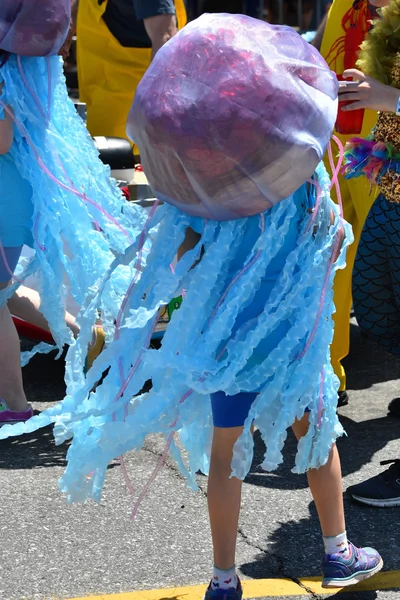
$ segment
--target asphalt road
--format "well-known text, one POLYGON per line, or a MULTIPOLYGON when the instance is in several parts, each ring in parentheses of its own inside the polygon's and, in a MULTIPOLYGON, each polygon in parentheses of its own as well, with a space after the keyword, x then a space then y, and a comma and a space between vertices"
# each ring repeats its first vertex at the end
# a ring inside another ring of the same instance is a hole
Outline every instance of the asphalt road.
MULTIPOLYGON (((66 446, 55 447, 50 429, 23 438, 0 442, 0 598, 7 600, 68 598, 201 584, 209 579, 212 562, 205 493, 206 479, 200 476, 201 493, 188 490, 172 463, 168 462, 150 492, 134 523, 129 520, 132 499, 126 489, 119 462, 109 468, 102 504, 67 506, 56 485, 65 465, 66 446)), ((244 579, 288 578, 295 580, 318 575, 322 549, 316 513, 304 477, 291 474, 295 444, 291 435, 287 443, 285 464, 274 474, 262 473, 256 466, 263 451, 260 439, 256 437, 255 466, 245 483, 238 546, 237 564, 244 579)), ((348 436, 339 441, 345 487, 377 473, 381 469, 380 460, 400 457, 400 420, 387 415, 387 404, 399 394, 400 362, 366 340, 352 324, 352 351, 347 363, 350 405, 339 411, 348 436)), ((371 580, 368 590, 343 594, 342 599, 378 600, 398 600, 400 588, 400 508, 376 509, 355 505, 346 498, 347 532, 354 543, 378 547, 384 558, 386 572, 378 581, 393 576, 397 589, 375 590, 371 580)), ((28 398, 38 411, 63 398, 63 364, 48 357, 37 357, 23 371, 28 398)), ((156 464, 162 445, 158 438, 148 439, 144 451, 128 454, 127 465, 135 486, 139 491, 156 464)), ((319 599, 319 593, 299 587, 299 593, 319 599)), ((270 597, 266 583, 264 598, 270 597)), ((305 598, 296 595, 291 592, 289 598, 305 598)))

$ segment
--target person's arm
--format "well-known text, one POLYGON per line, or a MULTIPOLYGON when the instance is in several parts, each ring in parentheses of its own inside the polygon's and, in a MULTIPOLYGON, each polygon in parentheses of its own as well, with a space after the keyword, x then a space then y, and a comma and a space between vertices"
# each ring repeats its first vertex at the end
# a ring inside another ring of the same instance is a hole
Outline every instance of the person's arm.
POLYGON ((152 59, 159 49, 170 39, 177 33, 176 17, 174 13, 169 15, 158 15, 144 19, 144 24, 148 35, 152 44, 152 59))
POLYGON ((71 0, 71 14, 72 20, 75 24, 76 27, 76 22, 79 4, 79 0, 71 0))
POLYGON ((329 14, 325 14, 324 18, 319 26, 315 36, 311 43, 315 48, 319 50, 321 49, 322 41, 324 34, 326 26, 328 15, 329 14))
POLYGON ((135 10, 136 18, 143 21, 147 33, 152 43, 152 58, 163 45, 177 33, 177 29, 176 14, 174 0, 133 0, 135 10))
POLYGON ((59 52, 59 56, 60 54, 64 60, 68 57, 73 37, 76 33, 77 21, 78 10, 79 4, 79 0, 71 0, 71 21, 68 33, 66 39, 63 44, 59 52))
POLYGON ((344 106, 340 106, 339 110, 346 111, 351 111, 364 108, 377 111, 396 112, 400 96, 400 90, 394 87, 383 84, 355 69, 349 69, 343 72, 343 78, 351 78, 359 84, 354 86, 354 82, 348 82, 352 85, 339 87, 339 102, 347 101, 352 103, 344 106))

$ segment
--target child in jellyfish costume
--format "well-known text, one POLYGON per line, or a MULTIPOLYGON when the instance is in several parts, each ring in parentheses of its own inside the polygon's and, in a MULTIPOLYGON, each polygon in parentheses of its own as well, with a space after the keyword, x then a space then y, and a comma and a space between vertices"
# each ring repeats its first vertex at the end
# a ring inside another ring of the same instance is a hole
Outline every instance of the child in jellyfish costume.
MULTIPOLYGON (((329 349, 333 332, 332 283, 335 271, 345 265, 344 250, 352 235, 330 198, 330 182, 321 160, 331 137, 337 110, 337 80, 320 55, 290 28, 270 25, 244 16, 205 15, 184 28, 160 50, 138 88, 128 122, 128 134, 140 148, 143 165, 155 195, 163 204, 149 216, 142 234, 120 260, 134 263, 139 273, 128 288, 116 321, 114 340, 96 361, 83 386, 70 384, 63 404, 30 420, 29 426, 39 427, 55 420, 54 430, 57 443, 73 438, 67 455, 68 465, 59 485, 70 501, 99 500, 108 462, 130 450, 140 450, 148 433, 161 433, 167 442, 159 463, 136 502, 134 516, 169 451, 194 490, 197 470, 209 474, 208 500, 213 537, 215 570, 205 598, 228 596, 240 600, 243 591, 234 566, 242 481, 250 470, 253 454, 253 427, 257 427, 266 445, 263 468, 272 471, 280 464, 287 428, 292 426, 299 441, 295 472, 307 472, 321 522, 326 552, 323 561, 324 587, 345 587, 374 574, 383 566, 379 554, 371 548, 358 549, 346 539, 340 469, 335 440, 343 431, 336 414, 338 381, 331 368, 329 349), (181 294, 184 298, 179 310, 174 312, 159 351, 148 346, 160 307, 181 294), (148 231, 153 242, 143 269, 141 257, 148 231), (108 368, 104 381, 93 391, 94 384, 108 368), (153 381, 151 391, 142 391, 149 380, 153 381)), ((1 436, 30 430, 25 425, 2 429, 1 436)), ((79 337, 70 354, 70 370, 81 341, 79 337)), ((114 273, 110 269, 103 281, 112 280, 114 273)))
MULTIPOLYGON (((59 352, 65 344, 73 344, 74 338, 64 319, 68 285, 78 306, 83 306, 87 295, 95 292, 99 280, 118 254, 122 253, 132 242, 140 215, 126 205, 115 183, 110 180, 109 172, 100 161, 90 137, 67 95, 61 58, 56 55, 68 30, 70 15, 70 1, 44 1, 3 0, 0 7, 0 345, 2 371, 0 378, 0 424, 27 420, 33 413, 26 399, 22 383, 19 342, 6 302, 28 275, 37 273, 40 282, 41 310, 49 325, 59 352), (24 243, 35 250, 35 256, 29 265, 18 265, 24 243)), ((117 289, 109 287, 92 313, 81 314, 75 326, 77 332, 81 326, 87 347, 82 359, 83 366, 93 334, 93 327, 100 309, 106 325, 113 322, 112 313, 117 289)), ((34 350, 49 351, 55 346, 43 344, 34 350)), ((118 282, 123 291, 127 274, 118 282)))

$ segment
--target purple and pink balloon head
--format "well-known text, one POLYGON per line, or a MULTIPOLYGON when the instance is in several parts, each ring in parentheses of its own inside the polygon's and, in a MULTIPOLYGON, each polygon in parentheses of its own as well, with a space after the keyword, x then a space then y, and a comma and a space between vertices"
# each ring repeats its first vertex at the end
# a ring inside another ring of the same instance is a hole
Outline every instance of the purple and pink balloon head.
POLYGON ((324 154, 332 133, 337 113, 337 79, 318 52, 289 27, 272 25, 242 15, 206 14, 186 26, 159 51, 138 87, 127 125, 128 136, 138 145, 145 173, 156 196, 192 215, 219 220, 236 219, 260 213, 289 196, 309 179, 324 154))
POLYGON ((58 53, 66 37, 70 23, 71 11, 71 0, 0 0, 0 50, 26 56, 45 56, 58 53))

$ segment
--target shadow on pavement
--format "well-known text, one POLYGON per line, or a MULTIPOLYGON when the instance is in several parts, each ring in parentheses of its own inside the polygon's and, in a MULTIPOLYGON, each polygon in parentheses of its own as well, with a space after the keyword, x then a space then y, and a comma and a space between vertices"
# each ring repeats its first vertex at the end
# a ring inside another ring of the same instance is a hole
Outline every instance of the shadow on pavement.
MULTIPOLYGON (((341 437, 337 442, 342 464, 342 471, 344 476, 357 472, 362 466, 371 462, 374 455, 391 441, 399 438, 400 419, 396 417, 388 416, 358 423, 347 417, 340 415, 340 420, 348 436, 341 437)), ((297 448, 297 442, 293 434, 289 431, 283 454, 283 462, 275 472, 271 473, 263 472, 259 466, 263 460, 265 447, 258 431, 255 435, 255 442, 253 466, 246 479, 246 483, 263 487, 278 489, 302 489, 308 486, 306 476, 293 474, 291 470, 294 464, 294 459, 297 448)), ((387 456, 387 459, 395 459, 399 456, 387 456)))
POLYGON ((65 467, 66 463, 65 457, 69 446, 67 443, 56 447, 53 436, 53 427, 49 426, 31 434, 0 441, 0 469, 14 470, 29 469, 40 467, 52 467, 56 466, 65 467))
MULTIPOLYGON (((299 520, 293 520, 277 523, 277 528, 267 538, 264 546, 266 551, 258 554, 254 561, 240 565, 240 569, 246 576, 256 579, 264 578, 271 570, 271 563, 273 559, 282 565, 279 577, 299 578, 313 576, 320 576, 320 561, 323 555, 323 546, 318 519, 314 503, 312 501, 309 505, 309 516, 299 520)), ((397 508, 383 510, 354 504, 345 497, 345 509, 347 529, 349 539, 359 546, 372 546, 380 552, 385 562, 384 570, 400 570, 400 546, 393 543, 393 530, 398 522, 397 508)), ((368 597, 362 594, 363 600, 368 597)))
POLYGON ((64 398, 65 394, 64 372, 65 368, 64 356, 55 361, 56 352, 52 352, 47 355, 37 355, 32 358, 28 365, 23 368, 23 376, 26 395, 29 402, 55 402, 64 398))
MULTIPOLYGON (((55 443, 53 435, 53 426, 48 426, 33 433, 18 437, 0 440, 0 470, 18 470, 51 467, 66 467, 66 454, 70 445, 68 441, 58 446, 55 443)), ((120 463, 116 460, 109 465, 108 470, 121 465, 120 463)))
MULTIPOLYGON (((33 433, 0 441, 0 469, 16 470, 21 469, 31 469, 39 467, 66 467, 65 455, 70 444, 66 443, 60 446, 55 445, 52 425, 33 433)), ((29 402, 45 403, 49 402, 54 403, 64 398, 65 394, 64 373, 65 362, 63 356, 58 360, 54 360, 57 352, 53 352, 48 355, 35 355, 28 365, 23 368, 23 375, 25 391, 29 402)), ((23 351, 32 348, 32 343, 22 343, 23 351)))

